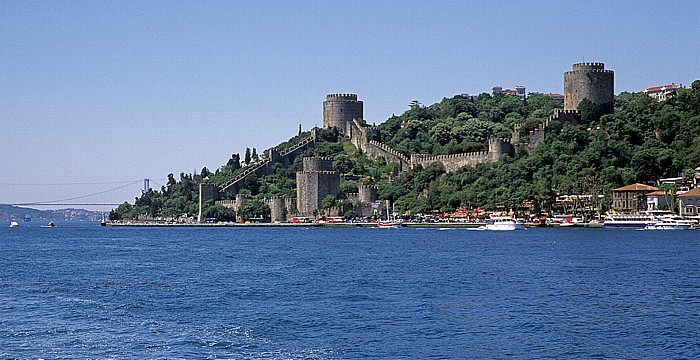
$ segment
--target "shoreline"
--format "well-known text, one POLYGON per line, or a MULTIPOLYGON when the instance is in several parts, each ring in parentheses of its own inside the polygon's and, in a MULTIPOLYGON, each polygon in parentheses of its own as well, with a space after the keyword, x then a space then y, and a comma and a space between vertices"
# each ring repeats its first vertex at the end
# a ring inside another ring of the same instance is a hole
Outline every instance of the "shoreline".
MULTIPOLYGON (((150 222, 133 222, 131 223, 105 223, 109 227, 318 227, 341 228, 379 228, 379 223, 285 223, 251 223, 247 224, 235 223, 172 223, 150 222)), ((447 223, 403 223, 401 227, 418 228, 475 228, 484 225, 483 223, 449 222, 447 223)))

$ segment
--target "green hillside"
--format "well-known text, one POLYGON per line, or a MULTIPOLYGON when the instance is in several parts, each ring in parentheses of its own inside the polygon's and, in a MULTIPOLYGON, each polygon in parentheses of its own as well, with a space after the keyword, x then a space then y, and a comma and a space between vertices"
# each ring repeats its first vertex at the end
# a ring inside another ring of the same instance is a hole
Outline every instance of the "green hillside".
MULTIPOLYGON (((401 115, 392 117, 369 131, 369 138, 383 143, 403 153, 448 154, 484 150, 489 137, 509 138, 515 125, 520 124, 520 142, 515 157, 506 157, 495 163, 469 166, 447 174, 439 163, 400 172, 397 164, 388 164, 381 158, 371 161, 335 130, 322 130, 316 147, 296 157, 288 164, 276 163, 272 174, 259 177, 252 175, 245 179, 244 192, 258 199, 275 195, 295 196, 295 173, 301 170, 301 157, 313 155, 326 156, 333 158, 334 169, 344 175, 341 184, 342 192, 355 192, 358 183, 377 185, 380 199, 388 199, 395 203, 397 211, 424 213, 434 210, 451 211, 458 207, 515 208, 528 204, 538 209, 550 209, 558 194, 600 194, 605 196, 598 205, 603 211, 608 206, 610 189, 634 182, 655 183, 658 178, 681 176, 689 178, 700 164, 700 81, 695 81, 690 88, 679 90, 675 98, 661 104, 642 93, 622 93, 615 97, 614 113, 584 100, 579 107, 582 119, 578 124, 566 123, 559 128, 549 129, 544 142, 530 154, 525 148, 529 132, 547 119, 563 103, 537 94, 531 94, 525 103, 513 96, 482 94, 475 98, 458 96, 427 106, 415 102, 401 115)), ((213 183, 221 183, 245 170, 247 157, 234 154, 229 162, 212 172, 205 168, 198 174, 181 174, 178 179, 170 173, 167 185, 158 190, 142 194, 133 204, 124 203, 110 215, 115 219, 190 216, 197 213, 198 185, 204 178, 213 183)), ((207 202, 204 216, 225 219, 233 217, 231 210, 207 202)), ((309 135, 303 133, 287 142, 291 144, 309 135)), ((261 201, 251 201, 251 206, 264 206, 261 201)))

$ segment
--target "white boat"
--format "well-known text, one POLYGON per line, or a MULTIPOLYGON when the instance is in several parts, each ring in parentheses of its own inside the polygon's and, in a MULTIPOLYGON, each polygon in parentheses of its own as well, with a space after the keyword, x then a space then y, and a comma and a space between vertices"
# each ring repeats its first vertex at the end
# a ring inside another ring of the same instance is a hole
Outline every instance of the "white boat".
POLYGON ((604 219, 603 226, 606 228, 644 228, 649 225, 652 225, 658 222, 659 220, 652 216, 648 215, 615 215, 607 214, 604 219))
POLYGON ((590 220, 586 225, 587 227, 592 228, 601 228, 603 227, 603 223, 602 223, 597 220, 593 219, 594 220, 590 220))
POLYGON ((489 223, 484 226, 484 229, 489 230, 520 230, 524 229, 524 225, 518 222, 511 217, 507 216, 501 216, 499 217, 495 217, 491 219, 489 223))
POLYGON ((10 227, 19 227, 19 223, 15 221, 13 221, 10 223, 10 227))
POLYGON ((383 221, 378 223, 378 227, 381 228, 399 228, 403 226, 403 224, 402 222, 392 221, 383 221))
POLYGON ((686 220, 672 219, 665 219, 658 222, 644 227, 645 230, 686 230, 693 229, 693 225, 691 221, 686 220))
MULTIPOLYGON (((395 216, 390 215, 389 211, 390 207, 389 204, 389 200, 386 200, 387 220, 385 221, 381 221, 378 223, 378 227, 381 228, 398 228, 403 227, 403 219, 396 220, 395 216)), ((391 211, 394 213, 395 215, 395 211, 391 211)))

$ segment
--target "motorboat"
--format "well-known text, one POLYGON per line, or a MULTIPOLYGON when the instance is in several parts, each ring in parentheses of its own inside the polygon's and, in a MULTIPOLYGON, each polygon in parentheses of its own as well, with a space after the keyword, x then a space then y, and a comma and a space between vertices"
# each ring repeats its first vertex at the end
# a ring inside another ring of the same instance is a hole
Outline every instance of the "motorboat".
POLYGON ((45 226, 41 226, 47 228, 52 228, 56 227, 55 223, 54 222, 50 222, 45 226))
POLYGON ((602 228, 604 224, 595 219, 592 220, 590 220, 586 225, 586 227, 593 228, 602 228))
POLYGON ((16 221, 11 221, 10 225, 11 229, 13 227, 19 227, 19 223, 16 221))
POLYGON ((495 217, 491 219, 489 223, 486 224, 483 228, 487 230, 520 230, 524 229, 524 225, 516 220, 509 216, 502 216, 498 217, 495 217))
POLYGON ((686 230, 693 229, 693 225, 691 221, 687 220, 674 219, 668 218, 670 219, 664 219, 660 221, 653 224, 648 225, 643 228, 646 230, 686 230))

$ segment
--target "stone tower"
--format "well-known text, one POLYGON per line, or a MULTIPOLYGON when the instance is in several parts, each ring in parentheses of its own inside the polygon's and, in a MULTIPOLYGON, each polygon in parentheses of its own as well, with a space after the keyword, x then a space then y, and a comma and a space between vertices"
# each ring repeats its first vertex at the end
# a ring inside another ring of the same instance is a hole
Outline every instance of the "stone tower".
POLYGON ((577 110, 580 102, 585 99, 597 104, 604 105, 608 104, 612 106, 614 99, 614 71, 604 69, 604 63, 578 63, 572 65, 572 70, 564 73, 564 110, 577 110))
POLYGON ((296 176, 297 188, 297 210, 300 215, 305 216, 312 216, 314 211, 322 208, 322 201, 326 196, 331 195, 337 197, 340 193, 340 175, 336 172, 332 170, 332 161, 330 158, 316 157, 308 157, 303 159, 303 171, 297 172, 296 176))
POLYGON ((358 119, 363 118, 363 102, 358 100, 356 94, 328 94, 325 101, 323 103, 323 128, 330 129, 328 128, 336 127, 342 134, 347 134, 347 124, 354 119, 358 119))

